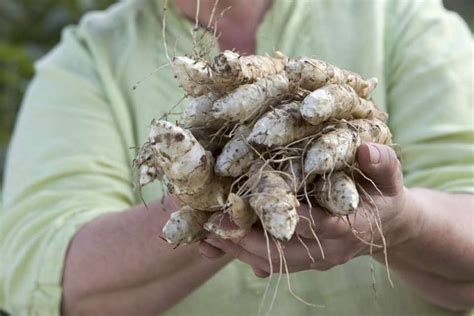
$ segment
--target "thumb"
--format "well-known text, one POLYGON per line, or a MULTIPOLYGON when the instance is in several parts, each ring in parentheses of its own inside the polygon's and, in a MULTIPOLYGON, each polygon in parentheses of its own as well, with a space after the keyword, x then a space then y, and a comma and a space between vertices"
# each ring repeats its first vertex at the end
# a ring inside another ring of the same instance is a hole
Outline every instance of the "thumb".
POLYGON ((394 151, 390 146, 370 143, 367 143, 360 145, 357 151, 357 158, 361 171, 376 184, 377 188, 385 195, 392 196, 398 195, 403 189, 403 178, 401 165, 394 151))

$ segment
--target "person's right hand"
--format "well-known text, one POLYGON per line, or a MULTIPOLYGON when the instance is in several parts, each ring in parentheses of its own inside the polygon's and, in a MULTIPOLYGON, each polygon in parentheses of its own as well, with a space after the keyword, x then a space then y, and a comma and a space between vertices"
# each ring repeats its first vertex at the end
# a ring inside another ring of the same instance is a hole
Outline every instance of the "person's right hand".
MULTIPOLYGON (((360 169, 375 183, 360 180, 379 213, 374 211, 367 219, 363 214, 368 204, 360 204, 357 215, 353 214, 348 216, 351 226, 345 218, 331 216, 320 207, 315 206, 310 210, 307 205, 302 205, 299 209, 300 220, 293 238, 287 242, 280 242, 281 250, 277 247, 273 241, 268 242, 260 225, 254 225, 245 237, 239 240, 224 240, 213 234, 209 235, 205 241, 201 243, 200 250, 202 254, 208 257, 219 257, 225 252, 250 265, 259 277, 267 276, 271 271, 276 272, 280 271, 280 253, 284 253, 289 272, 295 272, 305 270, 316 270, 323 271, 345 263, 359 256, 382 252, 384 243, 387 239, 386 247, 398 245, 413 237, 418 226, 415 214, 407 213, 406 207, 407 201, 406 189, 403 185, 403 178, 400 164, 393 149, 388 146, 372 144, 364 144, 359 148, 357 157, 360 169), (316 224, 312 231, 308 222, 311 216, 316 224), (382 226, 384 239, 377 229, 377 225, 382 226), (371 248, 367 243, 371 243, 381 246, 371 248), (271 255, 270 266, 268 256, 269 246, 271 255), (324 259, 320 249, 324 250, 324 259), (314 231, 318 237, 319 241, 315 238, 314 231), (374 183, 378 188, 374 189, 374 183)), ((222 225, 233 225, 228 221, 222 221, 222 225)))

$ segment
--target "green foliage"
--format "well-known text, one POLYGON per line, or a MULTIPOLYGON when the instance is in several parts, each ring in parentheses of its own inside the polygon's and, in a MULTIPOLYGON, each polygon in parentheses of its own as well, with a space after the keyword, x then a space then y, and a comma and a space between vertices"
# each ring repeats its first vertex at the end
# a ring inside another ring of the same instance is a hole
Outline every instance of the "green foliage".
POLYGON ((27 85, 33 74, 33 62, 47 52, 58 42, 62 28, 67 25, 77 23, 82 15, 88 10, 104 9, 115 1, 109 0, 0 0, 0 187, 1 183, 4 156, 18 110, 27 85))
POLYGON ((12 129, 18 105, 28 82, 28 79, 33 75, 32 59, 22 47, 10 44, 6 42, 0 42, 0 113, 2 114, 0 117, 0 144, 6 144, 9 138, 9 134, 12 129))
POLYGON ((37 46, 33 47, 44 52, 58 41, 61 29, 67 24, 76 23, 84 12, 97 9, 104 9, 114 1, 108 0, 22 0, 2 0, 0 3, 0 38, 5 39, 11 43, 23 45, 27 44, 37 46))

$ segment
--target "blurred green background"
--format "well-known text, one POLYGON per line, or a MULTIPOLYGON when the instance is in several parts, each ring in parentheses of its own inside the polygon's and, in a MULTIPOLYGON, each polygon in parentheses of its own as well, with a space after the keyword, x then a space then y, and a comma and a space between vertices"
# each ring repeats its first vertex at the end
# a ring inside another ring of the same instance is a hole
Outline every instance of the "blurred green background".
MULTIPOLYGON (((16 115, 24 92, 34 72, 33 67, 33 62, 43 55, 58 42, 61 30, 65 25, 77 23, 80 18, 86 11, 103 9, 116 1, 108 0, 0 0, 0 189, 2 182, 4 161, 9 140, 14 124, 16 115)), ((474 0, 444 0, 445 6, 449 9, 459 12, 469 24, 472 31, 474 27, 474 0)), ((417 1, 415 0, 402 0, 406 1, 417 1)))
POLYGON ((59 40, 62 28, 67 25, 77 23, 82 15, 87 11, 104 9, 116 1, 110 0, 0 0, 0 189, 2 184, 4 162, 9 140, 14 124, 16 115, 24 93, 29 81, 34 74, 33 63, 51 49, 59 40))

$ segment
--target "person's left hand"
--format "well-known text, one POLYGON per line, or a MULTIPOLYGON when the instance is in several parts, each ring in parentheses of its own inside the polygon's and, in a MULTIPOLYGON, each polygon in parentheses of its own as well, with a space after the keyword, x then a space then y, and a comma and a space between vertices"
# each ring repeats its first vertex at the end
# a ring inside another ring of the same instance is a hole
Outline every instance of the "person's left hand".
MULTIPOLYGON (((281 242, 288 268, 288 272, 294 272, 311 269, 318 270, 327 270, 337 265, 343 264, 358 256, 370 254, 371 250, 369 243, 376 244, 372 249, 374 254, 382 254, 385 241, 388 248, 398 245, 413 237, 416 233, 417 223, 417 215, 411 213, 406 205, 409 194, 404 186, 401 166, 393 149, 388 146, 373 144, 363 144, 358 148, 357 157, 360 169, 373 183, 362 178, 357 179, 368 195, 362 200, 356 213, 345 218, 330 216, 322 209, 316 206, 311 209, 311 213, 316 225, 314 229, 320 241, 325 256, 323 260, 318 242, 316 241, 307 221, 300 219, 294 236, 289 242, 281 242), (311 260, 302 242, 307 245, 315 262, 311 260), (383 232, 383 238, 379 232, 380 226, 383 232)), ((272 271, 269 266, 267 241, 260 225, 254 225, 250 232, 240 240, 224 240, 213 234, 209 235, 207 239, 201 242, 200 249, 202 255, 209 258, 218 257, 226 253, 250 265, 258 277, 267 277, 271 271, 278 272, 280 268, 280 257, 275 243, 270 240, 272 271)), ((309 208, 304 205, 299 208, 299 214, 309 219, 309 208)))

